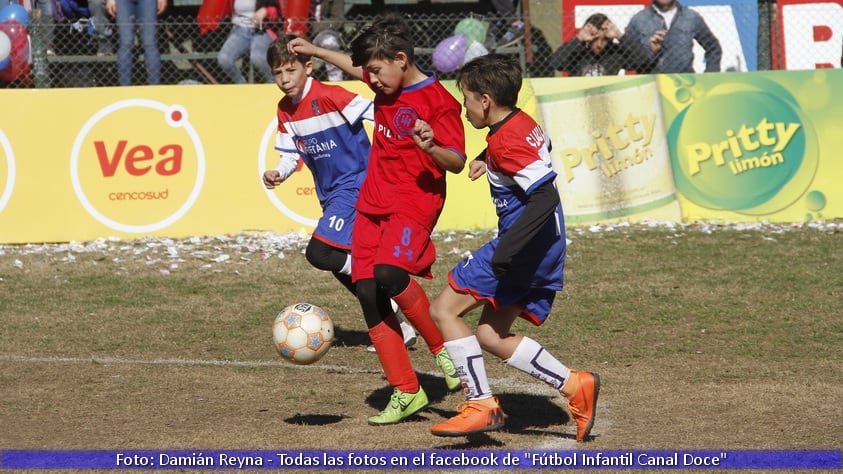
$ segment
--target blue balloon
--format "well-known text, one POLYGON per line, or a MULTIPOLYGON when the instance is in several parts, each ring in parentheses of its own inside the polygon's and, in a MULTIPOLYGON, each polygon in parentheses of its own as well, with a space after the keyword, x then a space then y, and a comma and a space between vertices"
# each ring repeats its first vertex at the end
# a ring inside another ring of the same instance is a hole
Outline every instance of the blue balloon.
POLYGON ((28 28, 29 26, 29 15, 26 9, 22 6, 16 3, 12 3, 0 9, 0 23, 11 20, 19 22, 28 28))
POLYGON ((459 34, 444 39, 438 43, 434 50, 432 58, 434 66, 441 71, 446 73, 454 71, 462 65, 466 50, 467 43, 465 35, 459 34))

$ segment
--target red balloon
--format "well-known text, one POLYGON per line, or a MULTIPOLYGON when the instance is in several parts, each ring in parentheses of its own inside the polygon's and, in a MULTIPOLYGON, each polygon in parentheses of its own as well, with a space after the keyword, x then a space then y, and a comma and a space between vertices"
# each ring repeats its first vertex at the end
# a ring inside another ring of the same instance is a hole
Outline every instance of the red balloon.
MULTIPOLYGON (((28 37, 24 36, 16 36, 12 41, 12 47, 9 66, 0 71, 0 81, 10 82, 17 81, 27 85, 31 83, 31 48, 28 37)), ((3 25, 10 22, 4 22, 0 24, 0 30, 3 30, 3 25)))
POLYGON ((8 20, 6 21, 0 22, 0 30, 6 33, 12 43, 12 49, 15 50, 15 44, 21 45, 27 42, 28 30, 22 23, 15 20, 8 20))

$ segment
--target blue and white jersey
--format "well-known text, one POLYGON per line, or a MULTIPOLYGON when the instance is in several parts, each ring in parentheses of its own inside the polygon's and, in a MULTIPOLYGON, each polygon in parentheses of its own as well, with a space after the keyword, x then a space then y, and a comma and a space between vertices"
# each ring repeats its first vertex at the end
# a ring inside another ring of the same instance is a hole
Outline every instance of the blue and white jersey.
MULTIPOLYGON (((486 136, 487 146, 485 159, 491 195, 499 221, 498 226, 499 234, 504 234, 523 213, 531 192, 546 182, 554 180, 556 176, 551 164, 549 139, 541 127, 526 113, 519 111, 486 136)), ((561 226, 561 205, 557 212, 561 226)))
POLYGON ((498 236, 458 264, 449 272, 449 283, 456 291, 473 295, 478 300, 486 300, 496 309, 512 305, 520 306, 522 317, 537 325, 542 324, 549 315, 556 291, 562 290, 566 245, 563 215, 561 205, 557 203, 551 218, 546 220, 530 240, 512 259, 511 268, 499 279, 495 274, 492 263, 502 238, 515 224, 524 213, 532 193, 556 177, 551 165, 549 139, 539 125, 526 113, 518 111, 494 126, 486 138, 487 144, 484 161, 492 199, 499 219, 498 236))
POLYGON ((295 101, 289 97, 284 97, 278 104, 278 130, 275 147, 282 157, 278 167, 285 179, 294 171, 299 159, 303 160, 312 173, 318 198, 323 208, 337 192, 347 197, 352 190, 354 202, 365 177, 371 144, 363 124, 364 120, 373 120, 373 106, 371 101, 339 86, 327 85, 309 77, 300 101, 295 101))

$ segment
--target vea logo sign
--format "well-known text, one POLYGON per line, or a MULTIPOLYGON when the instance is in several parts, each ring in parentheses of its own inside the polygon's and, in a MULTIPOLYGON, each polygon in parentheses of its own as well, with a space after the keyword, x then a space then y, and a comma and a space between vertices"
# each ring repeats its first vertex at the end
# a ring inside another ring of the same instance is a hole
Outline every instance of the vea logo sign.
MULTIPOLYGON (((750 71, 757 70, 757 49, 758 17, 757 2, 753 0, 678 0, 682 4, 692 8, 701 14, 710 29, 720 42, 723 53, 721 63, 721 71, 750 71)), ((588 17, 595 13, 604 13, 623 31, 632 16, 642 9, 650 6, 652 2, 645 0, 562 0, 562 21, 563 41, 571 40, 588 17)), ((705 68, 703 61, 704 51, 700 46, 695 44, 694 51, 694 68, 696 72, 703 72, 705 68)))
POLYGON ((112 104, 95 113, 84 125, 77 136, 72 149, 70 172, 75 194, 87 212, 101 223, 115 230, 132 233, 144 233, 163 229, 180 219, 194 204, 203 185, 205 174, 205 159, 203 147, 196 132, 190 123, 187 110, 179 105, 167 105, 151 100, 131 99, 112 104))

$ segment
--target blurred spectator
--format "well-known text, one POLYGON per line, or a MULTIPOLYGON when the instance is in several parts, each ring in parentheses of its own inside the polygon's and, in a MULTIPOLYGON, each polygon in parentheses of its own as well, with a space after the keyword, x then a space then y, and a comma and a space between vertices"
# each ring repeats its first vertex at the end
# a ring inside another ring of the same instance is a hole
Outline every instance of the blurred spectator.
POLYGON ((256 80, 265 83, 274 83, 272 73, 266 59, 267 50, 272 41, 278 37, 273 27, 281 16, 281 7, 277 0, 234 0, 230 32, 218 55, 217 59, 220 66, 234 83, 245 83, 246 79, 236 61, 248 54, 250 63, 257 73, 256 80))
POLYGON ((621 69, 644 73, 649 72, 651 62, 647 52, 642 45, 633 40, 628 40, 619 29, 605 14, 597 13, 590 16, 574 38, 564 44, 550 56, 550 64, 554 70, 565 71, 571 76, 594 76, 617 75, 621 69))
POLYGON ((696 40, 705 51, 705 72, 719 72, 722 52, 719 41, 712 33, 700 14, 693 10, 680 4, 675 0, 653 0, 652 5, 635 14, 627 25, 626 34, 630 41, 637 41, 648 49, 649 55, 653 63, 653 73, 678 73, 693 72, 693 41, 696 40))
MULTIPOLYGON (((345 0, 314 0, 311 5, 312 26, 311 30, 312 44, 329 50, 338 51, 342 50, 342 39, 341 30, 345 12, 345 0)), ((317 61, 324 65, 327 81, 342 81, 344 77, 342 70, 333 64, 322 61, 317 61)), ((319 65, 314 62, 314 69, 318 69, 319 65)))
POLYGON ((119 45, 117 57, 118 67, 118 79, 121 86, 131 85, 132 81, 133 52, 136 26, 140 31, 140 38, 144 53, 148 85, 156 85, 160 84, 161 68, 160 51, 158 50, 157 35, 157 16, 163 13, 167 6, 167 0, 106 0, 107 11, 116 18, 119 36, 119 45))
POLYGON ((53 0, 53 16, 56 22, 75 22, 71 26, 78 31, 87 31, 97 43, 97 56, 104 56, 113 54, 113 49, 110 39, 112 29, 106 14, 106 0, 53 0))
POLYGON ((47 55, 55 55, 55 49, 53 44, 54 34, 54 15, 55 9, 54 0, 35 0, 35 6, 42 11, 44 42, 47 46, 47 55))
POLYGON ((112 30, 106 14, 106 0, 88 0, 88 7, 91 17, 93 38, 97 45, 97 56, 108 56, 113 54, 113 48, 110 37, 112 30))

